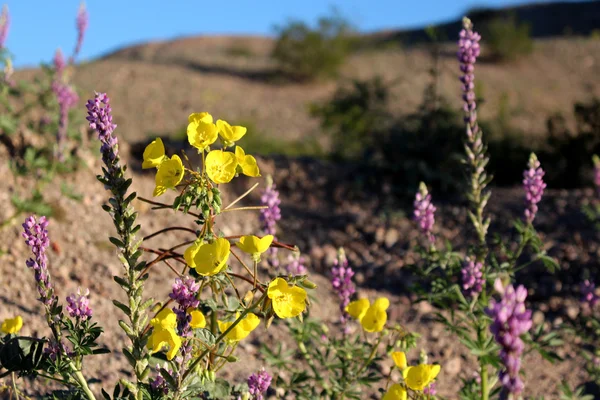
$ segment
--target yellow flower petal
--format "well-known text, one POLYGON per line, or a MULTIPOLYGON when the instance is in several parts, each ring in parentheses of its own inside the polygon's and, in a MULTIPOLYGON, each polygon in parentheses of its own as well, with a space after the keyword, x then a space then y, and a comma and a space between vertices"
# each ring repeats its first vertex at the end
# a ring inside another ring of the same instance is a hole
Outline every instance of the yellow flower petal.
POLYGON ((266 235, 262 238, 252 235, 245 235, 247 236, 242 236, 236 246, 246 253, 250 254, 257 262, 260 258, 260 255, 268 249, 272 243, 274 238, 273 235, 266 235))
POLYGON ((401 370, 403 370, 407 368, 407 360, 406 355, 405 353, 401 351, 396 351, 398 352, 393 352, 391 355, 394 362, 396 366, 397 367, 401 370))
POLYGON ((205 161, 206 172, 209 178, 214 182, 218 184, 223 183, 228 183, 235 177, 237 165, 237 160, 235 154, 219 150, 214 150, 209 152, 205 161))
POLYGON ((371 306, 360 320, 360 322, 364 330, 368 332, 381 332, 383 329, 387 321, 387 314, 385 310, 380 307, 376 307, 376 303, 371 306))
POLYGON ((377 299, 376 300, 372 306, 380 310, 384 311, 388 309, 390 304, 389 299, 385 298, 386 297, 382 297, 377 299))
POLYGON ((165 308, 159 312, 155 317, 151 319, 151 325, 156 329, 175 329, 177 326, 177 317, 175 313, 169 308, 165 308))
POLYGON ((206 319, 203 313, 199 310, 193 310, 189 313, 191 317, 190 325, 193 329, 202 328, 206 327, 206 319))
POLYGON ((145 149, 143 155, 143 161, 142 168, 145 169, 157 167, 164 161, 168 159, 165 154, 165 150, 164 145, 161 138, 157 138, 157 139, 151 142, 145 149))
POLYGON ((212 123, 213 119, 211 115, 205 112, 201 113, 193 113, 188 118, 189 123, 187 129, 188 142, 200 152, 204 151, 204 149, 214 143, 218 137, 218 130, 215 124, 212 123))
POLYGON ((226 267, 230 252, 230 244, 228 240, 223 238, 218 238, 211 243, 202 244, 195 254, 193 263, 194 263, 196 272, 201 275, 206 276, 214 275, 220 272, 224 268, 226 267))
POLYGON ((23 320, 21 316, 18 316, 4 320, 1 326, 1 330, 3 333, 10 334, 14 334, 18 333, 21 329, 23 325, 23 320))
POLYGON ((346 306, 345 311, 352 317, 359 320, 363 317, 369 308, 370 304, 369 299, 363 298, 351 302, 346 306))
POLYGON ((275 278, 269 285, 267 296, 271 299, 273 309, 276 315, 281 318, 289 318, 298 316, 305 310, 307 294, 305 290, 297 286, 289 286, 285 280, 281 278, 275 278))
POLYGON ((167 353, 167 359, 172 360, 180 349, 182 342, 181 338, 176 333, 174 329, 165 329, 155 328, 150 337, 148 341, 148 346, 151 350, 151 353, 155 353, 161 350, 166 346, 170 348, 167 353))
POLYGON ((406 384, 410 389, 417 391, 423 391, 423 389, 430 385, 431 382, 436 378, 440 371, 441 367, 438 365, 421 364, 415 367, 409 367, 402 371, 403 376, 406 384))
POLYGON ((240 126, 232 126, 224 120, 219 119, 216 123, 219 133, 223 139, 225 143, 226 147, 233 145, 234 142, 239 140, 247 133, 247 128, 240 126))
POLYGON ((185 171, 182 162, 179 156, 175 155, 173 157, 162 162, 159 167, 155 179, 156 186, 154 192, 154 196, 162 195, 167 189, 174 189, 182 181, 185 171))
POLYGON ((255 158, 250 155, 246 155, 244 151, 240 146, 236 146, 235 153, 238 163, 238 165, 244 175, 252 177, 260 177, 260 171, 255 158))
POLYGON ((184 258, 187 264, 190 268, 196 268, 194 258, 203 243, 202 242, 198 240, 185 250, 184 254, 184 258))
POLYGON ((383 397, 382 400, 407 400, 407 393, 405 389, 399 384, 393 384, 388 391, 383 397))
MULTIPOLYGON (((252 313, 248 313, 225 337, 229 342, 237 342, 247 337, 260 323, 260 319, 256 315, 252 313)), ((234 321, 228 322, 218 321, 219 331, 224 332, 232 325, 234 321)), ((236 319, 239 317, 236 315, 236 319)))

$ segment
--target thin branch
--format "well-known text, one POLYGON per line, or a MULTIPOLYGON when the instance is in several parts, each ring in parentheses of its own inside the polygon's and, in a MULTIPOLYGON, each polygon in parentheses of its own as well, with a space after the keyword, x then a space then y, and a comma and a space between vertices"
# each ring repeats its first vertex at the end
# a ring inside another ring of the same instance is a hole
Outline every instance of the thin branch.
POLYGON ((253 186, 240 196, 237 198, 231 203, 226 207, 222 210, 224 211, 228 209, 234 205, 245 197, 253 191, 259 184, 258 182, 253 185, 253 186))
POLYGON ((184 227, 168 227, 170 228, 165 228, 151 234, 143 238, 143 242, 144 241, 148 240, 156 236, 169 231, 178 230, 184 231, 196 234, 196 231, 192 229, 184 227))

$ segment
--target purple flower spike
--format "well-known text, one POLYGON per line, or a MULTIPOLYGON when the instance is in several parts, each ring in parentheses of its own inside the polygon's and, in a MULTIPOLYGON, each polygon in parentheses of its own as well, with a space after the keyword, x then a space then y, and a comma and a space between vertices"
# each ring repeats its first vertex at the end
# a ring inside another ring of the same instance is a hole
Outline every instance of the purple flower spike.
POLYGON ((600 159, 597 155, 593 155, 592 160, 593 160, 594 168, 594 185, 596 189, 597 196, 600 197, 600 159))
MULTIPOLYGON (((67 84, 61 82, 59 77, 57 76, 57 80, 54 81, 52 85, 52 89, 57 99, 59 106, 59 124, 57 134, 57 153, 58 159, 62 161, 64 158, 64 153, 67 137, 67 133, 69 116, 69 112, 76 104, 79 100, 79 97, 72 87, 67 84)), ((57 70, 57 74, 58 74, 58 66, 56 66, 57 70)))
POLYGON ((581 301, 586 304, 591 308, 594 308, 600 299, 600 298, 596 293, 596 287, 594 283, 589 280, 585 280, 585 281, 581 283, 580 289, 582 297, 581 301))
POLYGON ((523 183, 526 195, 526 201, 525 218, 528 223, 532 223, 537 213, 538 209, 537 205, 541 200, 546 185, 543 180, 543 177, 545 173, 541 167, 536 155, 532 153, 529 160, 528 169, 524 171, 524 178, 523 183))
POLYGON ((512 284, 504 287, 499 277, 493 286, 502 296, 500 301, 491 300, 486 312, 493 320, 490 329, 497 343, 501 346, 500 357, 504 367, 499 376, 503 389, 500 397, 504 399, 515 398, 524 390, 524 384, 519 375, 521 363, 521 356, 524 349, 524 343, 520 337, 532 327, 531 311, 526 309, 525 302, 527 295, 526 289, 521 285, 515 290, 512 284))
POLYGON ((5 44, 10 24, 10 17, 9 13, 8 8, 5 4, 0 15, 0 49, 5 48, 5 44))
POLYGON ((27 260, 26 265, 34 270, 38 292, 40 296, 39 300, 46 305, 51 305, 57 300, 55 296, 48 269, 48 261, 46 251, 50 243, 48 235, 48 221, 45 216, 40 217, 38 222, 34 216, 29 216, 23 224, 24 231, 22 235, 25 239, 26 244, 30 247, 34 257, 27 260))
POLYGON ((461 271, 462 279, 462 285, 463 293, 468 296, 472 297, 482 292, 483 288, 485 282, 483 278, 483 267, 482 263, 471 259, 472 258, 467 257, 464 262, 463 267, 461 271))
POLYGON ((422 182, 419 187, 419 192, 417 192, 414 203, 414 218, 423 234, 430 243, 430 244, 434 244, 435 238, 432 233, 432 229, 435 222, 435 215, 436 207, 431 202, 431 196, 428 192, 426 185, 422 182))
POLYGON ((463 18, 463 29, 460 31, 458 45, 459 49, 457 54, 460 65, 463 97, 464 102, 463 107, 465 114, 465 121, 467 125, 467 136, 472 141, 478 130, 476 108, 476 98, 474 90, 475 84, 474 68, 477 58, 480 54, 480 44, 481 36, 472 30, 472 23, 468 18, 463 18))
POLYGON ((78 12, 76 20, 77 38, 76 46, 72 58, 72 62, 76 59, 80 52, 85 34, 85 32, 87 29, 89 21, 89 17, 84 3, 82 2, 78 12))
POLYGON ((92 310, 89 304, 89 288, 84 292, 79 288, 76 294, 74 293, 66 298, 67 304, 66 309, 69 314, 72 318, 83 319, 88 319, 92 317, 92 310))
POLYGON ((86 118, 89 122, 89 127, 97 131, 98 137, 102 144, 100 149, 103 161, 107 167, 109 172, 113 171, 120 168, 118 156, 118 140, 112 134, 117 125, 112 122, 112 110, 110 106, 110 101, 108 97, 105 93, 96 93, 95 98, 88 100, 86 106, 89 114, 86 118))
POLYGON ((172 291, 169 295, 183 310, 187 310, 189 308, 197 308, 200 302, 196 297, 200 288, 200 284, 196 282, 194 278, 190 277, 184 278, 186 279, 176 278, 175 282, 172 286, 172 291))
POLYGON ((354 276, 354 272, 350 266, 344 252, 343 248, 340 248, 338 252, 338 256, 332 268, 332 280, 331 280, 334 291, 337 293, 339 301, 339 307, 341 314, 340 321, 346 330, 348 319, 348 315, 345 310, 346 307, 350 302, 351 297, 356 291, 352 278, 354 276))
POLYGON ((53 62, 56 78, 55 76, 55 80, 62 81, 62 78, 65 67, 66 66, 64 57, 62 52, 60 49, 56 49, 55 56, 54 55, 53 62))
POLYGON ((428 386, 429 387, 424 388, 423 393, 423 394, 431 396, 435 396, 437 392, 435 381, 428 386))
POLYGON ((303 275, 307 274, 307 269, 305 265, 305 258, 296 253, 297 254, 290 254, 288 257, 288 263, 285 268, 288 274, 295 275, 303 275))
MULTIPOLYGON (((268 207, 260 210, 260 220, 262 224, 262 228, 264 235, 269 234, 274 236, 274 240, 277 240, 276 235, 276 224, 281 218, 281 211, 279 207, 280 203, 279 194, 273 181, 270 175, 267 178, 267 185, 261 196, 261 205, 268 207)), ((278 249, 274 247, 270 247, 267 252, 269 265, 275 268, 279 268, 278 249)))
POLYGON ((272 377, 262 368, 258 373, 254 373, 249 376, 248 381, 249 392, 253 400, 264 400, 264 395, 267 391, 272 381, 272 377))

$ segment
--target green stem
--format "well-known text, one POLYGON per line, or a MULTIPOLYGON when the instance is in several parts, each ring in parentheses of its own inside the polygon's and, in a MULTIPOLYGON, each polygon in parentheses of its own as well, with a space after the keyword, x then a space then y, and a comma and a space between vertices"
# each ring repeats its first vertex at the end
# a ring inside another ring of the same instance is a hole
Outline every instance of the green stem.
POLYGON ((365 362, 357 372, 355 376, 358 377, 361 372, 369 365, 375 356, 376 353, 379 345, 381 342, 382 338, 382 334, 380 334, 372 349, 370 354, 368 358, 365 362))
POLYGON ((488 373, 487 366, 483 363, 482 362, 480 371, 481 387, 481 400, 488 400, 489 398, 488 377, 488 373))
POLYGON ((73 376, 78 383, 80 387, 83 391, 88 399, 91 400, 96 400, 95 396, 94 395, 91 391, 81 371, 77 370, 76 369, 72 361, 68 364, 73 371, 73 376))
MULTIPOLYGON (((19 392, 16 383, 16 379, 15 374, 13 371, 11 374, 12 387, 13 393, 15 396, 16 400, 19 400, 19 392)), ((12 399, 12 396, 11 397, 12 399)))

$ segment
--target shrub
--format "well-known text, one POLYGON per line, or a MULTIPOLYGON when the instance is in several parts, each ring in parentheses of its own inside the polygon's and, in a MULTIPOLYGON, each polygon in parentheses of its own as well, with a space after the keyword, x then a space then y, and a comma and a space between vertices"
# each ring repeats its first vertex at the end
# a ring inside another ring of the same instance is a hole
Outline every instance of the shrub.
POLYGON ((276 28, 278 37, 271 55, 285 75, 295 80, 310 80, 318 78, 335 76, 349 53, 351 49, 352 40, 350 36, 351 28, 347 21, 338 15, 324 17, 319 20, 316 28, 312 28, 303 22, 293 20, 281 27, 276 28))
POLYGON ((530 25, 526 23, 518 23, 515 17, 496 17, 489 22, 486 26, 485 43, 488 48, 490 57, 502 61, 511 61, 530 54, 533 50, 533 41, 530 35, 530 25))

